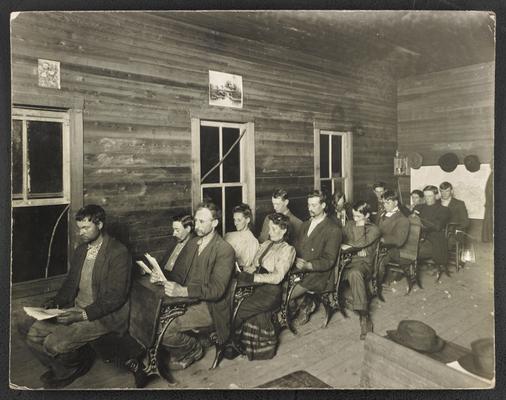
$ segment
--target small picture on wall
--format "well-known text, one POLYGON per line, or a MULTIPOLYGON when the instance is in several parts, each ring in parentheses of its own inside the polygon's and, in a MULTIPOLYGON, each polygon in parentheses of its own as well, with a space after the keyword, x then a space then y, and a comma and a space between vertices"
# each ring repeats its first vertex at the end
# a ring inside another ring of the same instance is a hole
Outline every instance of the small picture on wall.
POLYGON ((239 108, 243 108, 243 93, 242 76, 209 70, 209 105, 228 107, 239 108))
POLYGON ((55 61, 42 59, 38 59, 38 85, 41 87, 60 89, 60 61, 55 61))

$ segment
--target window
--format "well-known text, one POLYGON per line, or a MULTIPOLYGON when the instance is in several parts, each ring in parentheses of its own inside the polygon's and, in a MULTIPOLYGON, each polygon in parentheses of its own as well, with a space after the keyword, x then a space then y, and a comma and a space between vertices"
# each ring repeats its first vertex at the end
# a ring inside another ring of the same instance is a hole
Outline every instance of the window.
POLYGON ((62 204, 68 204, 70 199, 69 143, 69 119, 66 113, 35 110, 27 110, 15 109, 13 114, 12 129, 12 193, 13 207, 62 204))
POLYGON ((315 187, 332 195, 338 187, 343 190, 347 199, 351 200, 352 194, 352 157, 351 134, 348 132, 338 132, 315 129, 315 187))
POLYGON ((242 202, 247 202, 254 211, 254 160, 254 155, 253 124, 234 123, 198 120, 192 123, 192 145, 195 158, 193 165, 193 192, 194 206, 204 199, 211 199, 222 211, 222 218, 217 230, 222 234, 234 230, 232 209, 242 202))
POLYGON ((12 120, 12 192, 13 221, 12 242, 12 283, 23 282, 46 278, 66 273, 69 246, 68 219, 70 204, 70 183, 69 116, 68 112, 14 108, 12 120))

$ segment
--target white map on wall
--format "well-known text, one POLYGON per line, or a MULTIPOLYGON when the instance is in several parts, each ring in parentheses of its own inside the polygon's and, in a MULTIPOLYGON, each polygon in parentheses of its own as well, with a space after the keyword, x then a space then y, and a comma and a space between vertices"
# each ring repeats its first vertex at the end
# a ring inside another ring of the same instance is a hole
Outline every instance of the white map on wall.
POLYGON ((447 181, 451 183, 454 189, 454 193, 455 197, 465 202, 468 212, 470 218, 477 219, 484 219, 485 191, 486 183, 490 173, 490 164, 481 164, 479 171, 473 173, 468 171, 464 165, 458 165, 456 169, 449 173, 442 170, 439 165, 433 166, 423 166, 418 169, 411 169, 410 174, 410 184, 411 190, 417 189, 422 190, 425 185, 433 185, 438 187, 441 182, 447 181))

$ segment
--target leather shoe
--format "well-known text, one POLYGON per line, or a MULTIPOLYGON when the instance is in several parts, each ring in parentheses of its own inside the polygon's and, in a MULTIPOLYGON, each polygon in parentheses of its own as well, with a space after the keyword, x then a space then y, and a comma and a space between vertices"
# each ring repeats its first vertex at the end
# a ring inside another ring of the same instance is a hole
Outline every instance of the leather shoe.
POLYGON ((55 376, 48 373, 53 371, 49 371, 43 374, 40 378, 43 383, 43 387, 46 389, 57 389, 62 388, 67 386, 73 382, 78 378, 86 374, 91 368, 93 364, 94 360, 93 355, 86 355, 80 365, 68 376, 63 378, 59 378, 55 376))

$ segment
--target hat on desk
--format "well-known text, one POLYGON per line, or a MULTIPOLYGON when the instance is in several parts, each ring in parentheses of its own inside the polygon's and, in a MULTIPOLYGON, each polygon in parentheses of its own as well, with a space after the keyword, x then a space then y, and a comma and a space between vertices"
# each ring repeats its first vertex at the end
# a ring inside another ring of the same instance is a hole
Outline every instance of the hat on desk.
POLYGON ((441 351, 445 345, 445 341, 438 336, 435 330, 423 322, 416 320, 401 320, 398 325, 397 330, 387 330, 387 337, 400 344, 415 350, 429 353, 433 353, 441 351))
POLYGON ((471 343, 472 352, 458 359, 458 363, 466 370, 476 375, 491 380, 494 376, 494 343, 492 338, 482 338, 471 343))

